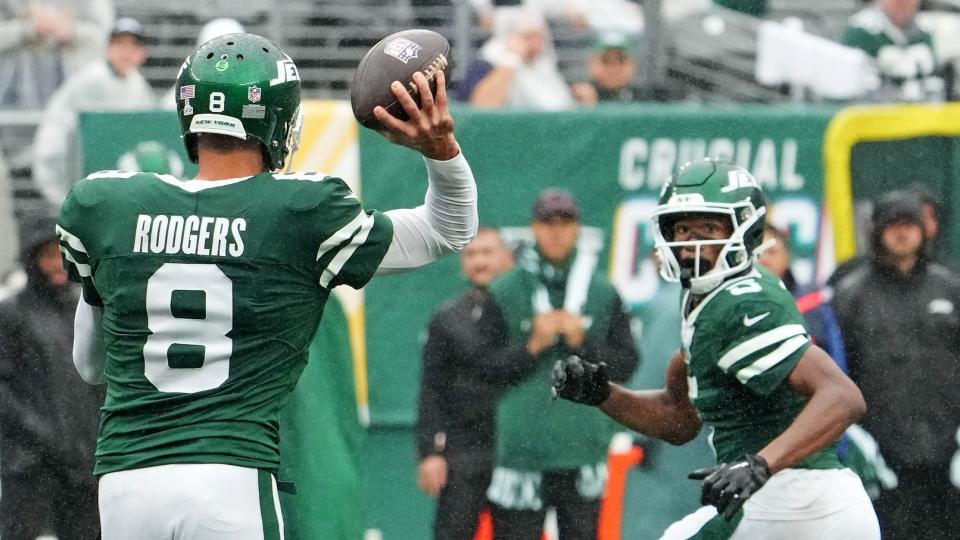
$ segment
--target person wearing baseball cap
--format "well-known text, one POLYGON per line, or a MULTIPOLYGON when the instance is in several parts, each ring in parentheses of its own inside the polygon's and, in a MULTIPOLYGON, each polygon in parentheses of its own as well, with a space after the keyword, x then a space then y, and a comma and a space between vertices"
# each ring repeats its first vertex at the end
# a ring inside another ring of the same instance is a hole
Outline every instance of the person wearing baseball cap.
POLYGON ((631 103, 648 101, 659 102, 674 101, 685 97, 682 92, 662 84, 639 85, 636 80, 637 66, 635 59, 639 51, 636 36, 616 31, 605 31, 597 34, 594 40, 593 49, 586 66, 590 80, 573 84, 573 94, 582 106, 591 106, 604 103, 631 103))
POLYGON ((51 98, 35 136, 33 170, 35 184, 46 200, 54 207, 59 207, 71 186, 71 179, 81 177, 80 159, 75 155, 77 114, 86 111, 121 111, 150 110, 156 107, 156 95, 139 70, 146 60, 145 38, 143 28, 137 20, 122 16, 116 20, 112 28, 104 59, 90 64, 67 79, 51 98))
POLYGON ((550 263, 556 265, 562 265, 573 251, 575 247, 579 236, 580 212, 576 201, 570 193, 564 190, 556 189, 547 189, 538 196, 533 206, 531 217, 531 226, 539 253, 550 263))
POLYGON ((128 36, 138 41, 141 45, 145 45, 146 41, 141 23, 137 20, 131 17, 122 17, 115 20, 110 35, 110 40, 125 36, 128 36))
POLYGON ((499 338, 485 353, 483 363, 492 378, 510 383, 498 405, 495 466, 487 497, 491 503, 493 526, 498 538, 539 538, 547 506, 557 508, 561 538, 596 538, 600 498, 605 488, 607 447, 613 427, 598 410, 551 398, 550 373, 555 363, 576 355, 602 365, 613 380, 625 381, 638 366, 639 358, 621 298, 602 272, 598 271, 598 252, 586 245, 578 248, 581 210, 573 195, 565 190, 553 188, 542 191, 533 202, 530 225, 535 244, 520 251, 514 268, 498 277, 488 288, 490 299, 482 312, 491 335, 499 338))
POLYGON ((532 217, 534 221, 548 221, 559 218, 575 221, 579 222, 579 208, 575 199, 568 191, 560 189, 547 189, 540 193, 534 204, 532 211, 532 217))

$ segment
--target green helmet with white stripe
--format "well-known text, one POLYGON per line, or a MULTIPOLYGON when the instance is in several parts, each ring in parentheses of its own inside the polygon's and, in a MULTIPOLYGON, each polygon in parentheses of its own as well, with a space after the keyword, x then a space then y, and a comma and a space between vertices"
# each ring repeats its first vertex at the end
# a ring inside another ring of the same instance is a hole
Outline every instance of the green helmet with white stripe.
POLYGON ((263 151, 264 162, 270 170, 281 170, 298 146, 303 117, 300 102, 301 84, 298 70, 291 58, 276 43, 254 34, 240 33, 221 36, 204 43, 186 59, 177 77, 176 90, 177 110, 183 139, 190 159, 197 163, 197 135, 201 133, 219 134, 259 142, 263 151))
POLYGON ((678 281, 695 294, 704 294, 714 289, 728 278, 739 274, 752 265, 763 238, 763 230, 766 211, 764 195, 758 183, 746 169, 724 161, 708 158, 686 164, 665 184, 660 196, 658 205, 653 214, 656 249, 661 260, 660 273, 668 281, 678 281), (673 223, 692 214, 699 215, 719 215, 730 219, 733 233, 726 239, 693 239, 686 241, 673 241, 673 223), (700 248, 707 245, 722 245, 715 265, 701 274, 700 248), (695 259, 692 269, 682 270, 677 252, 684 247, 694 247, 695 259))

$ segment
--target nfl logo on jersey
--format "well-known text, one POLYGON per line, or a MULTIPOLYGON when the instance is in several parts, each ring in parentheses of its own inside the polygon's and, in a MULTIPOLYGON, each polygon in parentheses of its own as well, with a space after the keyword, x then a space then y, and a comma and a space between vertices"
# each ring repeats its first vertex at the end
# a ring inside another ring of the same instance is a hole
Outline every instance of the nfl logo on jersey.
POLYGON ((253 86, 248 89, 248 100, 252 103, 256 103, 260 101, 261 97, 261 88, 257 86, 253 86))
POLYGON ((416 43, 404 38, 397 38, 386 45, 384 49, 384 53, 394 57, 406 64, 412 59, 417 58, 422 47, 416 43))

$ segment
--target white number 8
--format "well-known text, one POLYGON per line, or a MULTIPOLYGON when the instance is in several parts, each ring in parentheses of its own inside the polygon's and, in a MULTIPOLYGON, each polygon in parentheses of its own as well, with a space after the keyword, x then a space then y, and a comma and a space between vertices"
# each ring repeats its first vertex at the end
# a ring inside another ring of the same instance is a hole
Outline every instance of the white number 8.
POLYGON ((227 335, 233 327, 232 282, 215 264, 193 264, 165 263, 147 280, 146 299, 147 326, 151 333, 143 348, 145 377, 161 392, 191 393, 216 388, 228 379, 233 342, 227 335), (175 291, 198 291, 204 294, 204 319, 176 317, 172 304, 175 291), (167 353, 174 344, 203 346, 203 364, 195 368, 171 368, 167 353))
POLYGON ((213 92, 210 94, 209 107, 209 111, 217 113, 223 112, 225 107, 225 95, 221 92, 213 92))

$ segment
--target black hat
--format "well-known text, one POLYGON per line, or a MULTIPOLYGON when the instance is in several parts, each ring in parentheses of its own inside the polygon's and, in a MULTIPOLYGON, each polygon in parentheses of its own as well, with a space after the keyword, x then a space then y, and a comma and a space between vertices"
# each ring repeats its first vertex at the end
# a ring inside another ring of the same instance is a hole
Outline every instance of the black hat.
POLYGON ((57 218, 44 212, 39 214, 25 216, 22 220, 20 228, 21 251, 20 255, 21 263, 25 265, 33 264, 33 260, 42 246, 50 242, 57 242, 58 238, 56 230, 57 218))
POLYGON ((579 221, 579 208, 573 195, 565 190, 552 188, 543 191, 539 194, 534 204, 532 211, 532 219, 535 221, 548 221, 552 219, 566 219, 579 221))
POLYGON ((904 191, 892 191, 882 196, 876 204, 873 215, 873 224, 875 228, 881 229, 896 222, 902 221, 922 225, 921 201, 918 194, 904 191))
POLYGON ((917 193, 898 190, 887 193, 878 200, 874 208, 872 220, 872 246, 877 254, 883 253, 882 236, 884 229, 893 224, 900 222, 914 224, 922 228, 921 200, 917 193))

